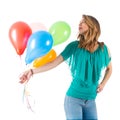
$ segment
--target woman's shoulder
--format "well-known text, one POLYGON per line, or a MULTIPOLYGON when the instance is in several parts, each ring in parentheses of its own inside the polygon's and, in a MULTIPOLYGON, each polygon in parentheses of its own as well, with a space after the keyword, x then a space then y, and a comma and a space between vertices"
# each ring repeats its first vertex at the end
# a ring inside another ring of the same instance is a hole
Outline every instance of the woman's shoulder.
POLYGON ((107 44, 105 43, 103 43, 103 48, 108 51, 108 49, 109 49, 107 44))
POLYGON ((73 40, 75 41, 72 41, 68 44, 71 45, 78 45, 79 43, 79 41, 77 40, 73 40))
POLYGON ((76 48, 77 48, 79 42, 76 40, 69 42, 65 48, 66 49, 70 50, 71 49, 72 50, 76 48))
POLYGON ((107 48, 107 44, 104 42, 98 42, 99 46, 107 48))
POLYGON ((106 43, 102 42, 98 42, 99 49, 100 48, 104 50, 107 50, 108 47, 107 47, 106 43))
POLYGON ((107 44, 104 44, 105 51, 110 55, 108 56, 111 56, 110 49, 107 44))
POLYGON ((98 48, 103 48, 102 51, 102 53, 103 51, 105 55, 109 55, 110 58, 111 56, 110 50, 107 44, 103 42, 102 41, 100 46, 102 46, 98 48))

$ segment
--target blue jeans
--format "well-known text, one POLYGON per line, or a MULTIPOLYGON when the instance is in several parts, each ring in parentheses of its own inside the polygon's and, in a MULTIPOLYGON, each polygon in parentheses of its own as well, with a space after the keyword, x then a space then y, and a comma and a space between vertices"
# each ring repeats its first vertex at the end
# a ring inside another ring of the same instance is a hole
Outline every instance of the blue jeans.
POLYGON ((67 120, 97 120, 97 113, 95 100, 85 100, 77 98, 69 97, 71 96, 67 96, 65 97, 64 106, 66 117, 67 120))

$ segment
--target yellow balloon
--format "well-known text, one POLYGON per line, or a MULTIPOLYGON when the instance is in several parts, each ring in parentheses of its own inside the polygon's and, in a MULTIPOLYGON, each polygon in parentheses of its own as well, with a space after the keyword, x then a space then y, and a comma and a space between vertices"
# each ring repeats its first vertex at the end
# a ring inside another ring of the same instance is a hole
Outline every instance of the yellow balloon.
POLYGON ((53 50, 50 50, 50 52, 43 56, 34 60, 33 63, 33 67, 37 68, 38 67, 42 66, 49 62, 53 61, 56 57, 57 56, 55 50, 51 49, 53 50))

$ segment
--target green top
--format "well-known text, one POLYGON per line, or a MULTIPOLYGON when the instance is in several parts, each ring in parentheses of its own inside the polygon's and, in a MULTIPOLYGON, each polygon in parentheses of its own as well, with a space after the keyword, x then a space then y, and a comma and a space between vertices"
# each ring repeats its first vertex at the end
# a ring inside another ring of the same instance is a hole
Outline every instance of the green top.
POLYGON ((91 53, 85 49, 81 48, 78 47, 79 41, 75 40, 67 45, 65 49, 61 52, 61 55, 63 58, 67 63, 68 64, 71 71, 72 79, 73 79, 69 88, 66 94, 69 96, 70 96, 74 97, 88 100, 89 99, 95 99, 97 94, 96 89, 97 91, 98 82, 100 78, 102 69, 106 67, 109 63, 111 61, 111 57, 109 55, 108 50, 105 44, 103 47, 100 47, 100 46, 92 53, 91 53))

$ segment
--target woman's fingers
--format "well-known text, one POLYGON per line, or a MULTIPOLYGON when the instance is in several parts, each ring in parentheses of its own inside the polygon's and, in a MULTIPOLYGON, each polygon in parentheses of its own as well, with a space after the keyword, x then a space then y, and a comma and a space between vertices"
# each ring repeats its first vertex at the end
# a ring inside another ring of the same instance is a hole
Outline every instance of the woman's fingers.
POLYGON ((26 75, 22 75, 21 77, 20 75, 20 83, 22 84, 23 83, 27 80, 28 80, 27 76, 26 75))

